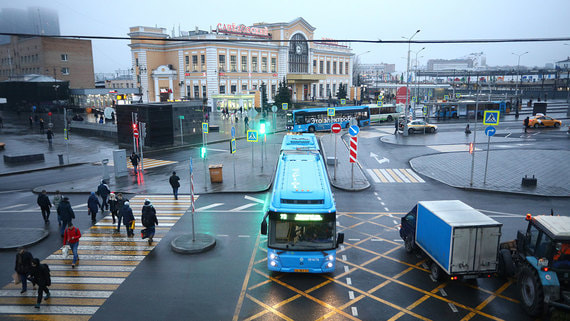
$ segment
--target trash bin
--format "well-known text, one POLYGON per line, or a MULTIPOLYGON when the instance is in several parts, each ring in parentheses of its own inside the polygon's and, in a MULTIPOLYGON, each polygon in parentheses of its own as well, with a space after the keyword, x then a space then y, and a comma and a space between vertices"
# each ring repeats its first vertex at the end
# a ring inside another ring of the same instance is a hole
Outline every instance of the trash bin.
POLYGON ((63 154, 58 154, 59 164, 60 165, 64 165, 64 163, 63 154))
POLYGON ((209 171, 210 175, 211 183, 222 183, 223 181, 223 174, 222 176, 223 170, 223 165, 221 164, 218 164, 214 165, 209 165, 209 171))

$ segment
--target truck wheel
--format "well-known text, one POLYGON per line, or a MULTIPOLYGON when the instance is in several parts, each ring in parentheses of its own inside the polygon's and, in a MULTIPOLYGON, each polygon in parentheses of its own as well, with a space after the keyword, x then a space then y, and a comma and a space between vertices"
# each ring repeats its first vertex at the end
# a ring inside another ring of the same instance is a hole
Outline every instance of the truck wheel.
POLYGON ((415 249, 414 240, 412 236, 407 236, 404 242, 405 244, 405 249, 407 253, 412 253, 415 249))
POLYGON ((440 281, 442 278, 444 272, 441 269, 437 263, 433 262, 432 262, 430 266, 430 271, 431 275, 436 281, 440 281))
POLYGON ((525 265, 522 269, 519 278, 519 286, 521 301, 522 306, 528 314, 532 316, 538 316, 543 313, 544 299, 544 295, 542 285, 539 280, 536 271, 532 267, 525 265))
POLYGON ((505 278, 508 277, 513 277, 514 275, 515 267, 510 250, 506 249, 501 249, 500 251, 498 272, 500 276, 505 278))

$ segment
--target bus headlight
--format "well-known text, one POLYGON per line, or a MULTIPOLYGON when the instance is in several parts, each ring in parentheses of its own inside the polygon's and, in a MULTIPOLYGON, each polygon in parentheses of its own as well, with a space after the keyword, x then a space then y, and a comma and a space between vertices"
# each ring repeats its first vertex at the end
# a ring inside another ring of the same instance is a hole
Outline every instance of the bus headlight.
POLYGON ((329 255, 326 257, 328 261, 334 261, 334 256, 333 255, 329 255))
POLYGON ((276 261, 272 260, 271 262, 270 260, 270 264, 272 267, 276 267, 277 265, 276 261))
POLYGON ((326 265, 327 268, 332 268, 333 267, 333 263, 332 262, 328 262, 326 265))
POLYGON ((269 255, 269 257, 271 260, 275 260, 278 256, 276 254, 272 253, 269 255))

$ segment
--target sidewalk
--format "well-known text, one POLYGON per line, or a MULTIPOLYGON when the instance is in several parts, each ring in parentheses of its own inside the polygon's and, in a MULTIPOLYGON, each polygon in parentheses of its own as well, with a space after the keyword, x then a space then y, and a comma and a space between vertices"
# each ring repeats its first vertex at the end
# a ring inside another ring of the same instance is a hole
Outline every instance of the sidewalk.
POLYGON ((336 188, 348 191, 360 191, 369 188, 370 184, 359 163, 350 163, 349 158, 348 148, 342 136, 346 135, 346 130, 344 130, 339 134, 334 135, 327 134, 320 137, 321 145, 323 150, 324 160, 327 168, 330 184, 336 188), (336 141, 336 153, 337 157, 336 180, 335 177, 334 163, 328 164, 327 158, 335 158, 335 139, 336 141))

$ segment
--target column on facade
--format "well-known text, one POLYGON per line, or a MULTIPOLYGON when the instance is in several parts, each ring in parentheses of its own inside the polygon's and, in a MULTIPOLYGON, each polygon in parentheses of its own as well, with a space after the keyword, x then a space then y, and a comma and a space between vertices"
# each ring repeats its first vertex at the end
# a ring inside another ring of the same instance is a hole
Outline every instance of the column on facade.
POLYGON ((169 95, 169 99, 172 100, 173 100, 174 92, 173 81, 174 75, 170 74, 169 77, 169 91, 170 91, 169 95))
POLYGON ((156 75, 153 75, 154 84, 155 102, 159 102, 160 100, 159 80, 156 75))
POLYGON ((212 96, 219 93, 219 83, 217 69, 217 47, 206 47, 206 81, 207 93, 202 93, 207 96, 208 101, 207 104, 212 112, 214 109, 212 96))

